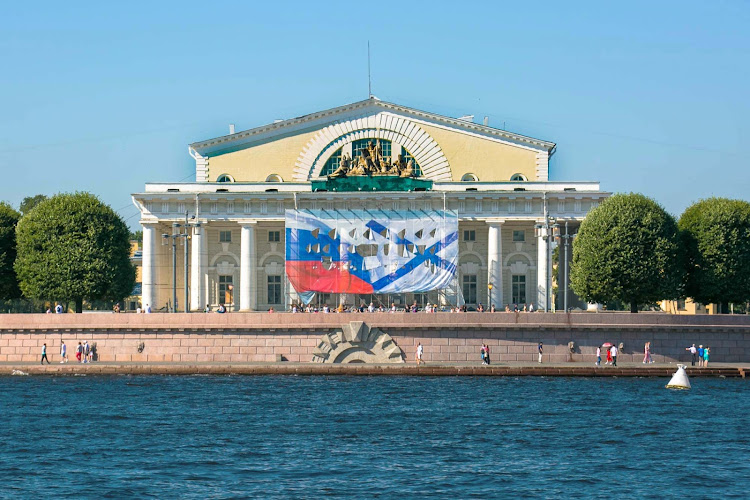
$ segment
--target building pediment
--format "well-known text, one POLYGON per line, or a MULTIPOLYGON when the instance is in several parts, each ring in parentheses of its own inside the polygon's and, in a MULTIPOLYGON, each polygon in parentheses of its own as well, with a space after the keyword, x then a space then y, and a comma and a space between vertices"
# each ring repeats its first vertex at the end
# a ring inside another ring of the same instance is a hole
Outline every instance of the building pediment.
POLYGON ((420 177, 435 181, 461 180, 465 175, 474 180, 507 181, 516 172, 525 180, 547 180, 548 159, 556 147, 553 143, 474 123, 470 120, 451 118, 372 98, 347 105, 191 144, 190 153, 197 160, 196 181, 287 181, 306 182, 326 176, 348 156, 355 161, 365 142, 374 141, 383 145, 384 155, 390 165, 398 159, 406 163, 412 159, 420 177))
POLYGON ((417 121, 421 121, 449 128, 455 131, 479 135, 506 143, 552 153, 556 143, 529 137, 462 119, 449 117, 379 100, 375 98, 365 100, 330 109, 276 122, 247 130, 190 144, 191 149, 203 156, 212 156, 232 151, 270 140, 303 130, 321 129, 338 122, 345 122, 354 119, 368 120, 370 124, 375 124, 376 115, 383 113, 399 116, 417 121))

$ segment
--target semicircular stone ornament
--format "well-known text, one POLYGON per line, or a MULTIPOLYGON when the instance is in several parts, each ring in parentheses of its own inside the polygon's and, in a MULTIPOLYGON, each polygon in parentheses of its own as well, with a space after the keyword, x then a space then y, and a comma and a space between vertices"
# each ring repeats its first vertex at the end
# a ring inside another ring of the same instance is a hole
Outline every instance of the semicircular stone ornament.
POLYGON ((331 333, 323 335, 313 352, 312 362, 323 363, 404 363, 404 357, 402 351, 390 336, 378 328, 371 328, 365 323, 361 321, 352 321, 331 333))

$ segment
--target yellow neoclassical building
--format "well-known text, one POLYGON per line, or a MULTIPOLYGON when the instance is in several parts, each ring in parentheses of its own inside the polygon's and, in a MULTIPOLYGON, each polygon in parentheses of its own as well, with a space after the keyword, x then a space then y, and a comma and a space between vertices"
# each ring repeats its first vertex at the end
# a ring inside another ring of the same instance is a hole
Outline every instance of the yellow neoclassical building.
POLYGON ((132 199, 140 211, 143 230, 142 301, 156 310, 171 307, 184 311, 185 291, 192 311, 224 304, 231 310, 283 310, 301 302, 321 304, 438 304, 444 306, 532 305, 539 310, 550 306, 550 256, 553 245, 570 240, 553 238, 553 224, 572 235, 589 210, 609 195, 595 182, 549 181, 549 161, 557 145, 474 122, 471 118, 452 118, 379 100, 374 98, 190 144, 188 149, 196 164, 195 183, 150 183, 132 199), (304 224, 330 224, 330 240, 323 235, 304 224), (414 228, 410 241, 404 230, 388 230, 390 217, 394 227, 414 228), (431 270, 429 275, 415 274, 418 262, 431 270), (430 240, 424 233, 433 221, 430 240), (318 240, 305 244, 311 233, 318 240), (382 231, 367 231, 377 225, 382 231))

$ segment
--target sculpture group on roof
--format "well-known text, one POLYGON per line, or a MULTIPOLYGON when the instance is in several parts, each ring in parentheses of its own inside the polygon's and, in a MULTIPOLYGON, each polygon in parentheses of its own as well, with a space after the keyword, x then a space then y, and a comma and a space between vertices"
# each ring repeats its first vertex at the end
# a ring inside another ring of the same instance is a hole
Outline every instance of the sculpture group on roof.
POLYGON ((411 157, 408 161, 404 161, 404 155, 400 154, 395 161, 391 161, 391 158, 383 156, 379 139, 377 143, 374 141, 370 141, 367 148, 363 149, 360 155, 352 159, 347 152, 342 156, 339 167, 326 177, 329 179, 351 176, 367 176, 382 175, 397 176, 403 178, 416 177, 414 165, 414 161, 411 157))

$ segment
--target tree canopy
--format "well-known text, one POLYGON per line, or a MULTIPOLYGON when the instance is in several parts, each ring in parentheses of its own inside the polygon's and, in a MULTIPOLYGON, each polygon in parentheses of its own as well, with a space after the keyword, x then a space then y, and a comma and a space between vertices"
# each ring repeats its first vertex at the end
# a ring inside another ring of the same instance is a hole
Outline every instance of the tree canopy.
POLYGON ((7 203, 0 202, 0 300, 5 300, 14 299, 20 297, 20 291, 17 280, 16 274, 13 267, 16 257, 16 227, 21 215, 16 211, 7 203))
POLYGON ((744 303, 750 300, 750 203, 740 200, 733 200, 722 198, 711 198, 697 202, 687 208, 680 218, 678 225, 683 235, 686 253, 688 276, 687 280, 686 295, 701 303, 744 303))
POLYGON ((43 201, 48 200, 47 196, 41 194, 29 197, 25 197, 20 204, 19 209, 22 215, 26 215, 37 205, 43 201))
POLYGON ((130 294, 134 286, 135 270, 129 259, 129 231, 120 216, 90 193, 59 194, 41 203, 19 221, 17 232, 17 256, 15 267, 23 294, 30 298, 53 300, 75 300, 77 312, 81 312, 83 300, 120 300, 130 294))
POLYGON ((638 312, 638 305, 680 297, 685 274, 682 250, 676 220, 654 201, 640 194, 615 194, 590 212, 582 223, 573 245, 573 257, 570 276, 571 286, 575 293, 589 302, 604 302, 619 301, 629 304, 631 312, 638 312))

